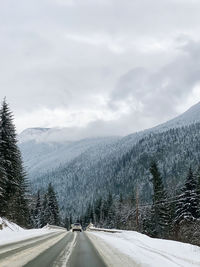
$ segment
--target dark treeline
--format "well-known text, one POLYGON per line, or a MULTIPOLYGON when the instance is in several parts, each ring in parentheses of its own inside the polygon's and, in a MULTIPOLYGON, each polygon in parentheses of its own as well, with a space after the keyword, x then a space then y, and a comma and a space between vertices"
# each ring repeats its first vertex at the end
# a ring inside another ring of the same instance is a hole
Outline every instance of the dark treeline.
POLYGON ((182 187, 174 196, 169 196, 164 186, 162 177, 155 162, 150 166, 151 180, 153 191, 151 203, 140 203, 140 196, 136 187, 133 189, 133 193, 124 199, 122 194, 118 197, 113 196, 110 192, 106 198, 99 198, 89 205, 86 212, 80 219, 83 225, 85 226, 91 222, 95 224, 96 227, 115 228, 129 230, 135 230, 153 237, 170 239, 200 245, 200 170, 195 173, 190 168, 186 176, 184 185, 182 187))
POLYGON ((40 194, 38 193, 36 204, 35 201, 35 197, 30 194, 27 176, 24 170, 21 154, 17 144, 17 136, 15 126, 13 122, 13 115, 5 99, 4 100, 0 112, 0 216, 4 217, 13 222, 14 222, 23 227, 36 227, 38 228, 48 224, 60 225, 59 209, 55 192, 51 184, 50 183, 48 189, 44 196, 43 200, 40 200, 40 194))

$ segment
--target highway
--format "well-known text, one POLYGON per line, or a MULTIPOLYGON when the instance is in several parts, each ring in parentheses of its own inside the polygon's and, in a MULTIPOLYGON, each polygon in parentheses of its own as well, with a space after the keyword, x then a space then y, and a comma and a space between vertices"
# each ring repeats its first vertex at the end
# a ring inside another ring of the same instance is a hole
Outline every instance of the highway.
POLYGON ((75 233, 63 231, 53 232, 53 233, 42 236, 31 238, 26 240, 5 245, 0 247, 0 267, 23 267, 21 266, 29 267, 61 267, 65 266, 70 267, 106 267, 106 265, 101 257, 85 233, 83 231, 82 233, 76 232, 75 233))

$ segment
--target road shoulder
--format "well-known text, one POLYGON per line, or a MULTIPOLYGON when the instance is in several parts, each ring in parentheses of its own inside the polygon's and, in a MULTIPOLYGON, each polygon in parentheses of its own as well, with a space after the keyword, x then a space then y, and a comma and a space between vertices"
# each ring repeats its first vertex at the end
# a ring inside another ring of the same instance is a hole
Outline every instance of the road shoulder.
POLYGON ((12 267, 24 266, 25 264, 39 255, 44 251, 46 250, 61 240, 67 233, 62 232, 50 237, 48 236, 46 240, 45 239, 41 239, 41 243, 39 242, 33 243, 31 247, 27 246, 27 249, 25 246, 23 250, 19 250, 18 252, 14 253, 13 253, 11 249, 11 255, 0 260, 0 266, 2 267, 7 266, 12 267))
POLYGON ((93 244, 96 249, 104 260, 108 267, 119 267, 123 266, 130 267, 138 267, 142 265, 139 265, 135 262, 130 257, 126 255, 121 253, 118 249, 114 248, 106 243, 104 240, 97 236, 92 234, 92 232, 86 232, 87 235, 90 240, 93 244))

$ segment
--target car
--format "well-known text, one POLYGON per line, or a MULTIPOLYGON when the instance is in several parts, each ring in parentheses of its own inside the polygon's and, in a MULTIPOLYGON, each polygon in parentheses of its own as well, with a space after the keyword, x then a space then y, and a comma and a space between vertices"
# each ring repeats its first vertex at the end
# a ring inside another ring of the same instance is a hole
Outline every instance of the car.
POLYGON ((74 223, 72 226, 72 232, 77 231, 82 232, 82 227, 80 223, 74 223))

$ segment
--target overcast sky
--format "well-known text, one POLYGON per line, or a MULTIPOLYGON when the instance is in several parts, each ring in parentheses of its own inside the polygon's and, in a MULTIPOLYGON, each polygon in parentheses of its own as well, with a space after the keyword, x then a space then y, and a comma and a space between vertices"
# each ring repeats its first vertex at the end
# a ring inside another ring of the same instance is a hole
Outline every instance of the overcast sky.
POLYGON ((15 115, 15 120, 18 132, 30 127, 85 127, 88 134, 105 135, 122 135, 150 127, 174 117, 181 113, 200 100, 200 0, 27 0, 0 0, 0 98, 6 97, 15 115))

